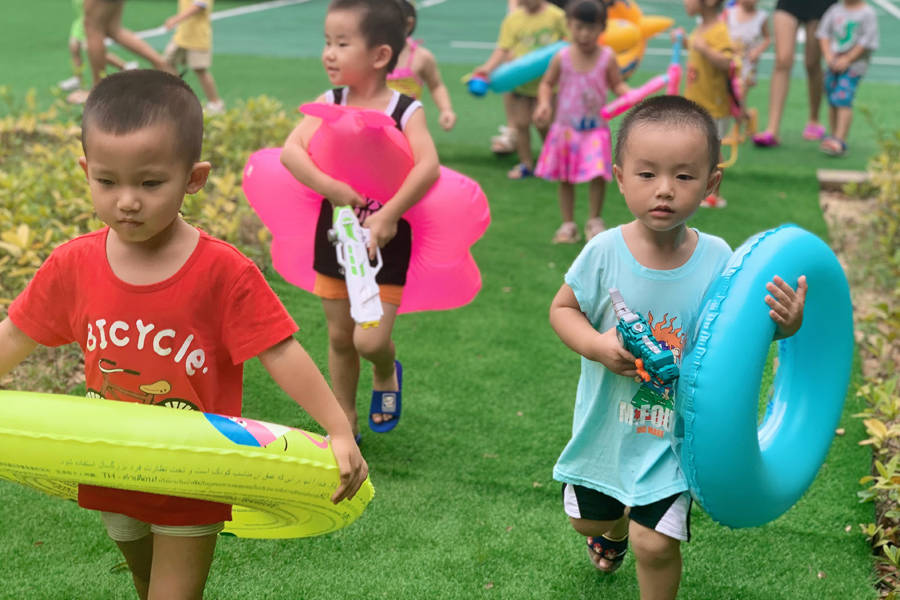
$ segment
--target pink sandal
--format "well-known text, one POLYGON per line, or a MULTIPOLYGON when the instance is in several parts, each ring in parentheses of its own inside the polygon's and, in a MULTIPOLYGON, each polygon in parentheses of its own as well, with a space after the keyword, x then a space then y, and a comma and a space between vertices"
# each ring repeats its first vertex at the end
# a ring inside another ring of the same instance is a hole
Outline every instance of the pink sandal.
POLYGON ((806 140, 813 141, 821 140, 825 137, 826 131, 825 127, 817 123, 808 123, 805 127, 802 133, 802 137, 806 140))
POLYGON ((752 136, 753 143, 758 147, 775 147, 779 145, 779 142, 775 135, 767 131, 763 131, 752 136))

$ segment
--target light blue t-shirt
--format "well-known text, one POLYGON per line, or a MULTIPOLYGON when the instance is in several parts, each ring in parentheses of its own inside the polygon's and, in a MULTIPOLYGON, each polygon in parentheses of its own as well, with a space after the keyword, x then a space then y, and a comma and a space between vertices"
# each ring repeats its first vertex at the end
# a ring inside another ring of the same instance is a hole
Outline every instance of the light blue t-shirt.
MULTIPOLYGON (((592 488, 615 498, 627 506, 645 505, 689 489, 671 445, 671 432, 674 425, 674 386, 660 388, 612 373, 601 364, 582 357, 571 438, 554 467, 553 475, 556 480, 592 488)), ((619 227, 594 237, 578 256, 565 276, 565 282, 572 288, 581 309, 595 329, 602 332, 614 327, 617 322, 608 291, 617 287, 631 311, 641 313, 648 321, 657 340, 674 352, 679 363, 692 338, 705 292, 711 283, 721 272, 732 253, 726 242, 720 238, 698 232, 699 240, 690 258, 684 265, 672 270, 653 270, 640 265, 630 252, 619 227)))

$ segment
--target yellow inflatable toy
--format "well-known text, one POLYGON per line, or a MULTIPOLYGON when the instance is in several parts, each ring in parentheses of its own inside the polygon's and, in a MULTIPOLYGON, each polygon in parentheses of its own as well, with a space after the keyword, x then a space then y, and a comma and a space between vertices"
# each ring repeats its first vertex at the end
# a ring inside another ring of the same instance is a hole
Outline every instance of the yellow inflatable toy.
POLYGON ((606 29, 597 42, 610 46, 616 54, 617 63, 624 77, 629 77, 636 69, 643 57, 648 39, 672 26, 674 22, 670 17, 644 15, 635 0, 618 0, 608 8, 606 29))
POLYGON ((123 402, 57 395, 0 391, 0 477, 57 496, 75 500, 79 483, 201 499, 233 505, 233 520, 226 523, 224 534, 254 538, 293 538, 325 534, 347 526, 360 516, 375 494, 368 479, 353 498, 334 505, 330 499, 339 482, 339 472, 327 438, 298 429, 242 418, 123 402))

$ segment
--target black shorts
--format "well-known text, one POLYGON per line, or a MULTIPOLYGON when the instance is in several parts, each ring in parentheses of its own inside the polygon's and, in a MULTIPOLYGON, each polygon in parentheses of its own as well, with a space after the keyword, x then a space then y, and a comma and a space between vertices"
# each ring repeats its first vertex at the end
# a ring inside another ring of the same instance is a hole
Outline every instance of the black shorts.
POLYGON ((837 0, 778 0, 775 10, 780 10, 788 13, 795 17, 801 24, 807 22, 820 20, 826 11, 837 0))
MULTIPOLYGON (((411 229, 409 224, 406 220, 401 218, 398 222, 396 235, 381 250, 383 264, 375 279, 377 284, 405 285, 407 271, 409 267, 411 251, 411 229)), ((343 280, 344 276, 338 265, 334 245, 328 240, 327 231, 333 227, 333 207, 327 199, 323 199, 321 205, 315 233, 313 270, 317 272, 330 277, 343 280)), ((358 217, 361 209, 356 209, 358 217)))
MULTIPOLYGON (((689 492, 682 492, 646 505, 629 507, 629 519, 674 539, 690 541, 690 512, 692 501, 689 492)), ((599 521, 612 521, 617 520, 624 515, 626 506, 615 498, 591 488, 565 483, 562 488, 563 501, 566 514, 572 518, 599 521)))

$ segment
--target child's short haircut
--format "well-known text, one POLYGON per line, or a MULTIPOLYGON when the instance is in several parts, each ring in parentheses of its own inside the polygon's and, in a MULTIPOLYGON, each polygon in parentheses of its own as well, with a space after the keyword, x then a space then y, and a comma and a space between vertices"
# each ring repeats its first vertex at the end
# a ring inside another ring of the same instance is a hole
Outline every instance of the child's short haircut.
POLYGON ((385 73, 391 72, 395 67, 400 53, 403 49, 405 44, 405 19, 400 7, 396 1, 382 0, 332 0, 328 8, 328 12, 340 10, 361 12, 360 30, 370 49, 385 44, 391 48, 392 56, 386 67, 385 73))
POLYGON ((153 70, 130 70, 113 74, 101 80, 91 92, 85 104, 82 121, 82 148, 87 157, 89 132, 94 129, 117 135, 127 134, 158 123, 168 123, 174 128, 178 153, 191 165, 200 159, 203 134, 203 113, 199 100, 189 86, 179 78, 161 71, 153 70))
POLYGON ((417 11, 415 6, 411 0, 397 0, 399 6, 401 10, 403 18, 404 32, 408 21, 411 17, 413 20, 413 26, 408 35, 412 35, 415 30, 417 22, 417 11))
POLYGON ((605 29, 607 20, 607 6, 599 0, 569 0, 565 6, 566 18, 573 19, 584 23, 593 24, 601 24, 605 29))
POLYGON ((635 126, 645 123, 652 123, 678 127, 694 127, 700 130, 707 138, 710 166, 711 172, 717 168, 720 151, 720 142, 715 122, 707 111, 698 104, 681 96, 673 95, 650 96, 630 110, 625 116, 617 134, 615 163, 621 168, 623 159, 623 155, 626 151, 628 138, 635 126))

